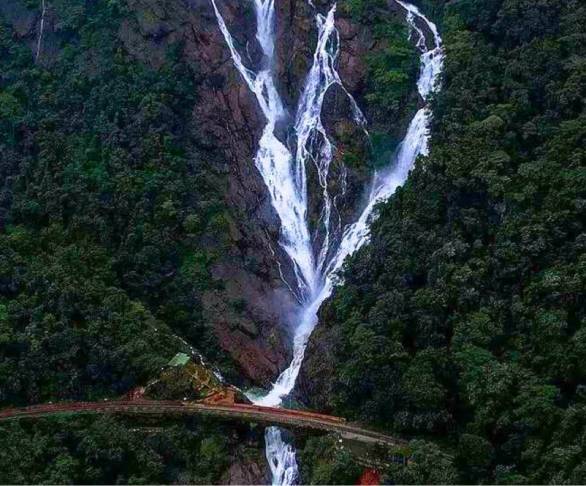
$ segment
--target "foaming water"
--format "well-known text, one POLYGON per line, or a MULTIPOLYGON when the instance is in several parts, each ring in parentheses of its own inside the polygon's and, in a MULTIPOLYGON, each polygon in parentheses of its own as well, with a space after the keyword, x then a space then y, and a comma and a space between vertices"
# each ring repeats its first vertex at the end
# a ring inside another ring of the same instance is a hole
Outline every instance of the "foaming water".
MULTIPOLYGON (((250 397, 257 405, 280 406, 293 389, 303 361, 308 340, 317 322, 317 314, 322 304, 332 293, 335 276, 347 258, 367 242, 376 204, 389 198, 405 180, 417 157, 428 153, 429 127, 432 114, 429 105, 430 95, 438 89, 438 80, 443 68, 442 42, 437 29, 415 6, 400 0, 394 0, 406 10, 406 18, 420 53, 421 66, 417 84, 419 93, 426 103, 414 116, 390 168, 374 175, 368 201, 357 220, 342 230, 332 226, 332 212, 335 198, 329 193, 328 179, 335 148, 329 139, 320 117, 326 92, 334 85, 340 86, 350 99, 355 124, 363 127, 366 122, 356 102, 346 90, 336 69, 340 40, 335 24, 336 4, 332 6, 326 16, 316 13, 315 18, 318 35, 312 66, 307 76, 297 107, 294 128, 297 139, 295 155, 276 137, 275 125, 287 115, 276 87, 273 70, 275 50, 275 21, 274 0, 254 0, 257 24, 256 36, 265 57, 263 68, 257 72, 246 67, 216 4, 216 0, 211 0, 221 30, 230 50, 234 64, 258 102, 267 121, 254 162, 269 191, 272 204, 281 221, 280 244, 290 258, 296 276, 295 293, 301 305, 298 324, 294 331, 293 358, 288 368, 284 370, 264 397, 250 397), (310 162, 315 165, 322 194, 320 220, 312 236, 308 221, 307 166, 310 162), (311 243, 319 231, 323 242, 315 252, 311 243), (428 49, 428 40, 421 23, 433 34, 433 47, 428 49), (335 232, 342 232, 336 239, 335 232)), ((298 479, 298 470, 294 448, 284 440, 279 427, 268 427, 265 432, 266 452, 274 485, 291 485, 298 479)))
POLYGON ((255 163, 269 191, 271 202, 281 221, 281 233, 280 244, 290 258, 295 272, 300 296, 309 295, 314 291, 316 284, 316 273, 310 235, 307 223, 307 196, 304 178, 294 177, 292 169, 293 159, 291 152, 275 135, 276 123, 285 117, 286 112, 276 87, 273 70, 274 60, 274 0, 255 0, 257 27, 256 37, 265 57, 265 67, 257 73, 246 67, 236 48, 235 43, 220 13, 215 0, 211 0, 221 30, 230 50, 234 64, 255 96, 264 115, 266 122, 255 159, 255 163))
POLYGON ((319 220, 317 231, 322 233, 323 238, 316 262, 316 271, 319 275, 322 271, 333 243, 332 232, 332 221, 333 199, 329 192, 328 185, 331 164, 334 153, 334 148, 322 123, 321 116, 325 95, 333 85, 339 86, 347 95, 351 103, 354 121, 360 126, 366 125, 365 118, 355 101, 345 88, 336 69, 336 64, 340 50, 339 34, 335 26, 336 3, 334 4, 326 16, 316 14, 316 24, 318 32, 317 46, 314 53, 312 66, 306 78, 298 106, 295 124, 295 132, 297 136, 296 165, 296 175, 303 179, 303 189, 306 190, 305 172, 307 163, 312 161, 317 171, 319 184, 322 190, 322 209, 319 220))
MULTIPOLYGON (((303 308, 299 325, 294 335, 294 355, 290 366, 280 375, 270 391, 259 403, 268 406, 277 406, 293 389, 303 360, 307 341, 317 322, 317 312, 323 303, 331 294, 333 287, 333 278, 348 256, 352 254, 365 244, 369 238, 369 225, 374 215, 373 211, 377 204, 389 198, 404 181, 418 156, 428 154, 429 128, 432 112, 427 104, 415 114, 410 124, 406 135, 400 146, 391 169, 375 174, 367 204, 356 221, 345 228, 342 239, 333 255, 325 267, 323 273, 323 282, 313 300, 303 308)), ((417 8, 407 3, 398 1, 407 11, 407 21, 418 36, 417 45, 421 52, 421 66, 418 82, 418 89, 424 100, 428 101, 429 96, 439 87, 438 82, 443 66, 443 56, 441 40, 434 24, 424 17, 417 8), (434 48, 428 51, 424 31, 417 27, 416 19, 423 21, 428 25, 434 36, 434 48)))
POLYGON ((265 433, 266 455, 272 476, 272 485, 275 486, 295 484, 299 476, 296 458, 296 452, 293 446, 283 440, 282 433, 278 427, 273 426, 266 428, 265 433))

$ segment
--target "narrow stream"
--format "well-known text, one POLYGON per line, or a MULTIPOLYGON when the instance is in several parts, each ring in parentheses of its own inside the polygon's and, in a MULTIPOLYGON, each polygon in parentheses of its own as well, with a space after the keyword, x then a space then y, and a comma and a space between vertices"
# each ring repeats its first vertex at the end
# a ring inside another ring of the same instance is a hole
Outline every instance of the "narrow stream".
MULTIPOLYGON (((303 361, 307 342, 317 322, 317 314, 321 305, 332 293, 334 276, 346 259, 369 240, 368 230, 376 204, 389 198, 405 180, 417 157, 428 153, 429 129, 432 114, 428 103, 414 115, 394 160, 389 161, 389 167, 374 175, 368 201, 358 219, 343 229, 341 238, 333 238, 332 208, 333 198, 328 189, 329 168, 334 155, 334 148, 322 123, 321 116, 325 93, 334 85, 341 87, 351 101, 354 123, 363 127, 366 121, 356 102, 344 87, 336 68, 340 45, 339 35, 335 25, 336 4, 331 7, 326 16, 316 12, 317 44, 312 64, 296 109, 294 128, 297 141, 295 154, 276 136, 276 124, 286 117, 286 110, 277 90, 274 74, 275 54, 275 15, 274 0, 254 0, 257 25, 256 37, 264 54, 263 66, 256 72, 247 68, 224 21, 215 0, 211 0, 219 25, 230 51, 235 66, 258 101, 266 121, 254 162, 268 189, 272 204, 281 221, 280 244, 291 260, 295 272, 297 295, 301 309, 297 326, 294 331, 293 358, 288 368, 280 375, 267 395, 253 400, 259 405, 280 406, 283 400, 293 389, 303 361), (308 219, 307 163, 315 164, 322 193, 320 220, 312 235, 308 219), (312 243, 316 232, 321 232, 321 247, 314 251, 312 243)), ((439 86, 438 82, 443 66, 442 41, 437 29, 415 6, 400 0, 394 0, 405 9, 410 31, 420 52, 421 67, 417 83, 419 93, 426 102, 439 86), (422 22, 433 35, 432 47, 428 47, 428 40, 422 22)), ((291 485, 298 480, 298 470, 294 448, 284 440, 279 427, 268 427, 265 432, 266 454, 272 474, 272 485, 291 485)))

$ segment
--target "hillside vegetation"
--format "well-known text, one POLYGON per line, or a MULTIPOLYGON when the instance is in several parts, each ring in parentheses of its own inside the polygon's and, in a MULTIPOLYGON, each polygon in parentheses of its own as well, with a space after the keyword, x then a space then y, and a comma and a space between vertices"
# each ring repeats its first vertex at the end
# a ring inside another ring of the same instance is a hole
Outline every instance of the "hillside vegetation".
POLYGON ((3 183, 0 204, 0 403, 24 404, 59 399, 87 399, 120 394, 156 375, 156 371, 184 346, 178 334, 213 358, 220 357, 218 345, 201 317, 200 292, 213 285, 208 269, 215 245, 203 245, 203 239, 225 234, 219 182, 199 149, 197 131, 192 122, 193 94, 198 72, 179 59, 180 48, 168 50, 166 63, 157 71, 129 57, 117 36, 119 24, 131 15, 116 2, 87 3, 59 1, 51 6, 61 20, 60 39, 53 41, 54 58, 47 67, 41 57, 36 64, 30 49, 0 17, 0 168, 3 183))
POLYGON ((417 442, 421 467, 408 469, 392 477, 397 482, 578 483, 586 482, 586 318, 584 294, 586 282, 586 111, 586 4, 577 0, 462 0, 448 3, 429 1, 419 2, 440 23, 446 47, 446 70, 441 93, 435 101, 431 156, 419 160, 406 185, 379 209, 379 218, 372 228, 372 242, 347 264, 342 276, 344 281, 325 308, 308 354, 327 364, 330 375, 311 374, 311 357, 307 374, 328 392, 313 398, 313 404, 394 433, 423 438, 431 442, 417 442), (319 349, 327 346, 328 357, 319 349))

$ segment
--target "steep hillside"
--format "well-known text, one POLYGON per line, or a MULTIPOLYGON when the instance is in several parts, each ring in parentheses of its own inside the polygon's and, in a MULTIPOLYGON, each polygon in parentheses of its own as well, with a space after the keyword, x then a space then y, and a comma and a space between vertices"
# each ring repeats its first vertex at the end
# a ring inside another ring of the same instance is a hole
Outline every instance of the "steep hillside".
MULTIPOLYGON (((289 325, 296 322, 297 303, 292 292, 293 269, 279 242, 281 225, 254 160, 264 124, 259 106, 235 68, 210 0, 44 0, 8 0, 0 2, 0 406, 67 400, 114 399, 151 380, 176 352, 200 354, 233 384, 267 387, 290 361, 289 325)), ((268 480, 262 437, 244 427, 197 422, 167 422, 160 426, 108 419, 48 421, 5 427, 0 482, 258 482, 268 480), (32 452, 19 467, 11 467, 25 448, 32 452)), ((359 210, 373 170, 394 150, 418 101, 414 82, 417 70, 416 48, 408 42, 404 15, 383 5, 374 13, 341 4, 336 24, 340 34, 339 70, 348 94, 338 85, 327 92, 322 119, 336 149, 329 189, 341 193, 335 209, 341 225, 351 220, 359 210), (373 145, 362 127, 353 126, 348 93, 358 100, 368 119, 373 145)), ((278 85, 288 112, 278 135, 282 142, 293 145, 291 130, 295 108, 313 60, 317 31, 315 11, 305 0, 277 2, 278 85)), ((264 63, 256 37, 254 12, 249 3, 226 0, 217 4, 250 68, 264 63)), ((311 228, 319 226, 321 188, 314 168, 308 164, 311 228)), ((327 454, 326 469, 334 460, 338 472, 341 458, 327 454)), ((332 5, 316 1, 318 11, 326 13, 332 5)), ((309 441, 307 456, 322 443, 309 441)))
POLYGON ((372 227, 372 242, 348 263, 342 275, 344 282, 320 314, 320 323, 307 350, 301 390, 312 406, 325 409, 398 433, 432 441, 440 446, 416 442, 424 466, 391 474, 393 482, 537 483, 586 481, 583 445, 586 431, 585 384, 586 316, 584 293, 586 282, 584 207, 586 180, 586 117, 585 7, 582 1, 488 1, 420 2, 440 16, 446 47, 446 70, 443 89, 437 98, 430 156, 419 160, 406 185, 379 209, 379 219, 372 227))

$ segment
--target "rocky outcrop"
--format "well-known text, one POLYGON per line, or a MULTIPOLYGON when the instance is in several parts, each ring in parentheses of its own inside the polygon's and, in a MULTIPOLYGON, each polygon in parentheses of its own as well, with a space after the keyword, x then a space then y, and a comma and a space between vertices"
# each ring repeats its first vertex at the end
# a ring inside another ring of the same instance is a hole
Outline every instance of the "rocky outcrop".
POLYGON ((307 405, 311 409, 327 413, 331 412, 334 408, 329 399, 333 396, 332 391, 335 386, 334 379, 336 371, 333 367, 337 361, 333 355, 340 342, 338 335, 341 329, 329 326, 327 316, 321 311, 319 318, 319 324, 313 332, 305 352, 305 359, 301 368, 294 392, 295 399, 307 405))
MULTIPOLYGON (((129 13, 121 23, 118 36, 131 56, 155 68, 162 66, 171 47, 181 45, 181 60, 194 66, 199 75, 199 79, 190 131, 197 142, 198 157, 205 157, 218 182, 217 190, 222 192, 230 214, 228 242, 210 271, 220 285, 202 295, 203 312, 225 351, 233 357, 245 381, 267 386, 290 360, 290 340, 286 330, 295 312, 295 302, 281 276, 290 277, 291 271, 278 243, 280 222, 271 205, 265 185, 254 165, 254 157, 265 121, 257 103, 234 66, 214 13, 210 0, 126 0, 129 13)), ((337 149, 331 169, 329 192, 337 195, 335 219, 340 221, 340 228, 354 217, 362 201, 361 196, 370 178, 370 169, 366 161, 369 149, 368 140, 363 130, 352 121, 352 109, 346 94, 340 87, 333 87, 326 96, 323 117, 324 124, 337 149)), ((317 37, 315 13, 307 0, 276 0, 277 16, 277 66, 278 88, 290 112, 289 127, 312 60, 317 37)), ((365 110, 369 123, 379 123, 364 101, 367 78, 366 56, 383 45, 371 33, 338 8, 337 21, 341 48, 338 68, 345 87, 365 110)), ((255 18, 252 3, 232 0, 218 0, 218 5, 247 65, 254 67, 263 62, 255 37, 255 18)), ((16 34, 23 38, 35 55, 41 33, 42 10, 26 7, 22 0, 4 0, 0 5, 0 11, 13 25, 16 34)), ((39 62, 49 65, 58 53, 66 26, 47 1, 39 62)), ((310 218, 315 226, 321 207, 317 195, 321 193, 314 167, 308 167, 310 193, 310 218)), ((330 2, 315 0, 315 5, 325 15, 330 2)), ((289 134, 285 122, 282 137, 285 141, 289 134)))
MULTIPOLYGON (((233 217, 230 226, 229 244, 212 269, 213 277, 222 283, 222 288, 209 291, 203 296, 204 312, 225 351, 237 362, 244 379, 267 386, 286 365, 289 359, 289 341, 283 324, 293 308, 292 296, 281 279, 276 261, 278 249, 279 221, 273 210, 264 184, 253 162, 264 121, 256 101, 235 69, 209 0, 179 1, 131 0, 130 4, 136 16, 124 22, 119 34, 129 51, 138 58, 155 66, 161 64, 169 46, 178 42, 182 45, 185 62, 193 63, 201 76, 193 118, 198 140, 203 142, 215 169, 225 182, 224 191, 226 203, 233 217)), ((246 63, 254 64, 254 16, 249 4, 238 2, 217 2, 241 51, 250 53, 246 63)))
MULTIPOLYGON (((199 76, 192 121, 188 129, 197 148, 193 157, 194 163, 205 157, 206 171, 214 173, 209 179, 217 181, 214 191, 223 194, 229 214, 227 244, 210 241, 208 246, 215 250, 221 245, 221 252, 211 271, 218 284, 217 288, 205 292, 202 299, 204 316, 216 333, 222 347, 236 362, 244 380, 267 386, 288 363, 290 340, 282 324, 294 306, 290 293, 282 280, 276 260, 280 257, 278 243, 279 221, 273 210, 264 184, 253 162, 264 121, 256 101, 234 67, 224 39, 219 29, 210 0, 126 0, 128 15, 124 16, 117 35, 130 56, 156 69, 164 64, 170 50, 180 46, 181 61, 192 65, 199 76)), ((0 1, 0 14, 9 21, 16 35, 28 45, 37 63, 50 67, 63 45, 75 41, 75 30, 50 0, 45 3, 46 8, 32 8, 20 0, 0 1)), ((256 48, 254 11, 248 2, 218 1, 219 6, 242 52, 247 52, 247 61, 251 66, 261 61, 256 48)), ((281 266, 285 275, 288 271, 286 263, 281 266)))
POLYGON ((255 457, 247 457, 247 455, 239 451, 231 460, 231 465, 222 478, 221 484, 241 485, 250 484, 268 484, 270 481, 270 472, 265 458, 260 454, 255 457))
POLYGON ((317 38, 314 18, 312 10, 306 0, 282 0, 276 2, 277 24, 277 37, 279 41, 277 47, 277 61, 276 70, 280 85, 281 96, 292 112, 291 116, 296 115, 293 111, 303 87, 305 77, 311 65, 315 46, 317 38))

